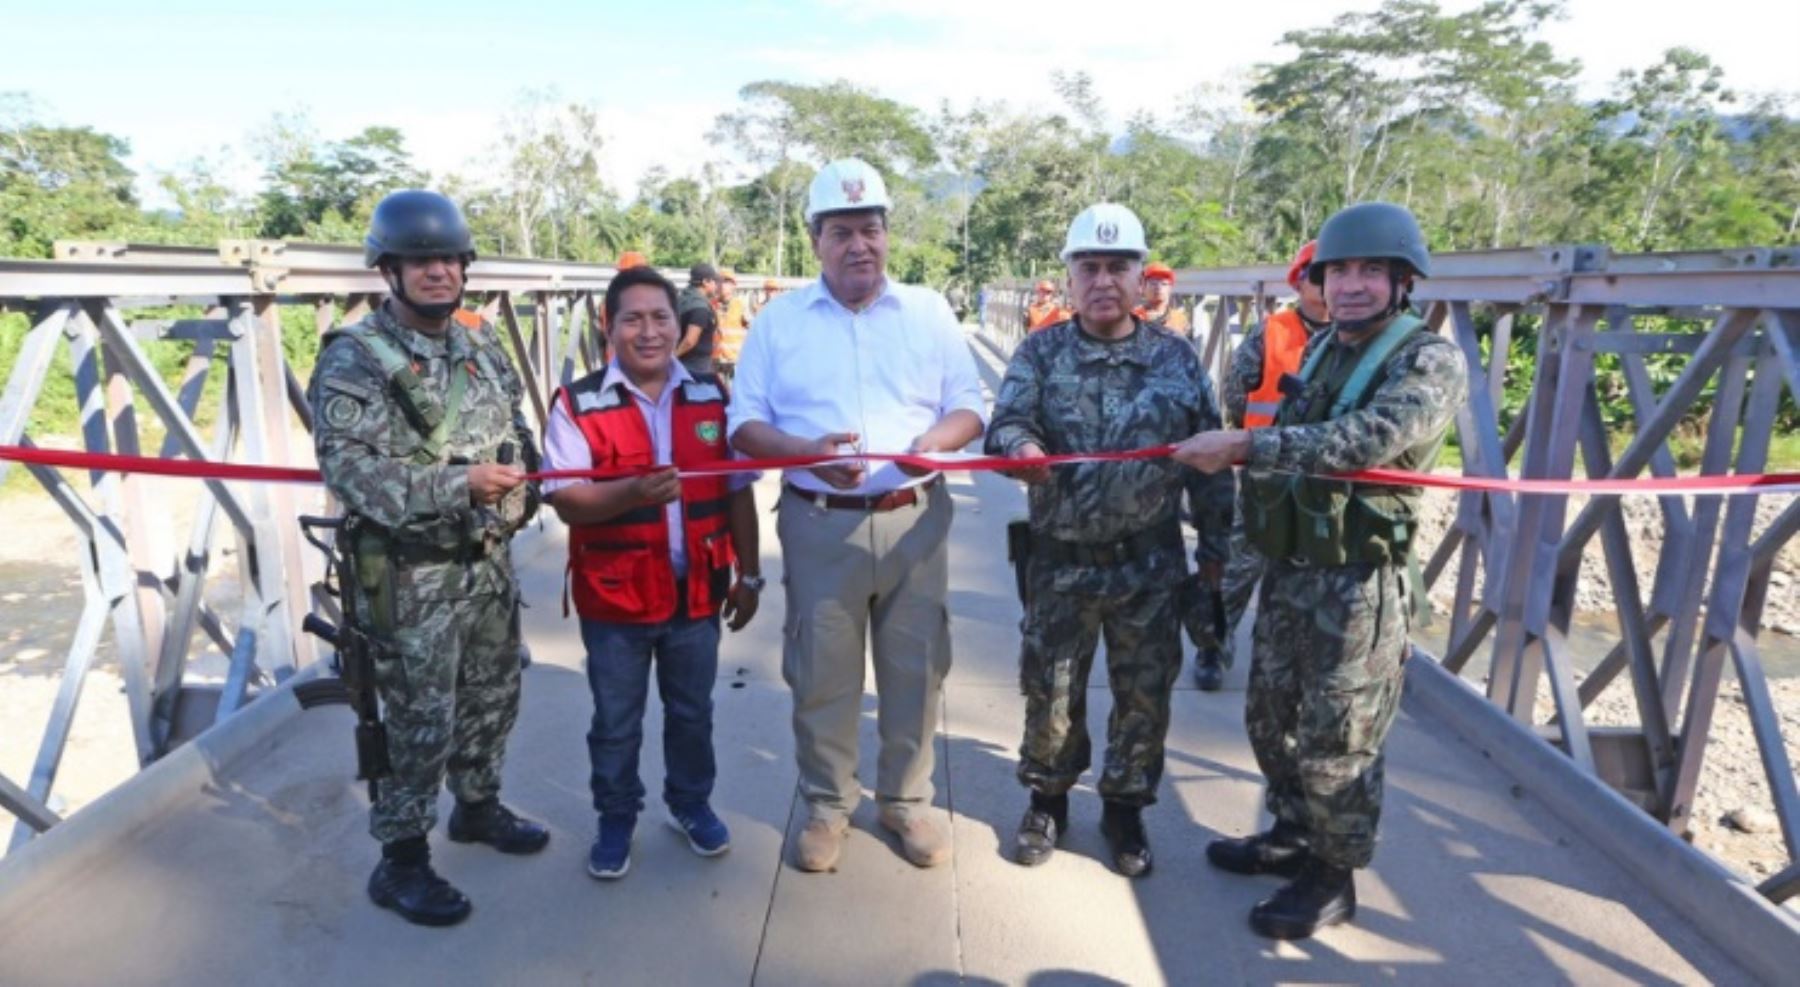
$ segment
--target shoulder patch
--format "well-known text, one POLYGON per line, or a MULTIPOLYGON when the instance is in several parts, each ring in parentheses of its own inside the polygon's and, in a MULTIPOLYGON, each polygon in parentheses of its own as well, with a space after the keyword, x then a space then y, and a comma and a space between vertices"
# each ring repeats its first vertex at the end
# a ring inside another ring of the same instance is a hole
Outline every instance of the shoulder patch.
POLYGON ((577 413, 607 410, 624 404, 621 388, 613 387, 600 390, 571 390, 570 395, 577 413))
POLYGON ((682 393, 685 400, 689 403, 723 402, 724 398, 722 390, 717 384, 704 381, 693 380, 682 383, 682 393))

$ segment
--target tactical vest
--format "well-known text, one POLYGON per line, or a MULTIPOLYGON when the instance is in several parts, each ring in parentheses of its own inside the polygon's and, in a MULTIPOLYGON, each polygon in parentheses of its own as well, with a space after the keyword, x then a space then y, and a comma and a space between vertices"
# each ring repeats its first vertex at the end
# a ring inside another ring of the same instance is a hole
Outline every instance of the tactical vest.
MULTIPOLYGON (((679 608, 692 619, 714 616, 723 602, 736 558, 729 534, 729 479, 723 475, 682 480, 682 522, 688 567, 680 587, 672 565, 665 504, 635 508, 604 522, 570 528, 568 574, 576 612, 584 619, 633 624, 656 623, 672 618, 679 608)), ((561 391, 556 395, 588 443, 595 469, 655 466, 655 444, 644 417, 622 383, 603 390, 601 373, 561 391)), ((688 467, 725 460, 725 401, 715 377, 702 376, 679 386, 671 413, 673 465, 688 467)))
MULTIPOLYGON (((1333 566, 1360 563, 1395 565, 1410 562, 1420 489, 1357 484, 1340 480, 1253 471, 1247 473, 1242 504, 1247 539, 1269 558, 1317 566, 1333 566)), ((1277 426, 1309 425, 1340 418, 1365 406, 1385 378, 1385 364, 1393 352, 1424 325, 1417 317, 1403 312, 1364 347, 1344 386, 1331 393, 1328 381, 1315 380, 1331 341, 1320 341, 1298 374, 1305 385, 1301 395, 1285 397, 1279 406, 1277 426)), ((1443 441, 1442 433, 1401 454, 1396 463, 1405 469, 1429 470, 1443 441)))
MULTIPOLYGON (((374 361, 409 423, 426 438, 411 458, 414 465, 428 465, 443 462, 443 450, 458 421, 473 369, 466 364, 452 368, 448 392, 441 403, 425 385, 410 357, 398 343, 385 333, 364 322, 333 329, 322 339, 321 350, 339 336, 351 339, 374 361)), ((487 347, 473 344, 473 357, 485 375, 499 376, 487 347)))
POLYGON ((1311 334, 1297 309, 1284 309, 1265 320, 1263 335, 1264 358, 1259 386, 1246 395, 1244 426, 1249 430, 1274 425, 1282 395, 1280 384, 1281 378, 1300 369, 1304 351, 1311 334))

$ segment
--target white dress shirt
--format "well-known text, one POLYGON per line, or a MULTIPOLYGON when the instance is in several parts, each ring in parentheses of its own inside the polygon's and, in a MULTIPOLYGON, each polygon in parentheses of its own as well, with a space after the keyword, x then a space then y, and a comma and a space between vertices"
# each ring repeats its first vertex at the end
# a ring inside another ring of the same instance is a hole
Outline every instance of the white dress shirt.
MULTIPOLYGON (((791 435, 811 440, 837 431, 860 435, 862 452, 905 453, 915 439, 952 411, 966 410, 985 420, 985 406, 975 365, 966 340, 944 297, 930 289, 887 282, 881 295, 860 312, 853 312, 833 297, 822 279, 774 298, 757 314, 739 356, 728 419, 731 434, 750 421, 761 421, 791 435)), ((894 463, 871 463, 863 483, 848 493, 877 494, 930 480, 906 476, 894 463)), ((788 470, 784 480, 807 490, 837 492, 806 470, 788 470)))

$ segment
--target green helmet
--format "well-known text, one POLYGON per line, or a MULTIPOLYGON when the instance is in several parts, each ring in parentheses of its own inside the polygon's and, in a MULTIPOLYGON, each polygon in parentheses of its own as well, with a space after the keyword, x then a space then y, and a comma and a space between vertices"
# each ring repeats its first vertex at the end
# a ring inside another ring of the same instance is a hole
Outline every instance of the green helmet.
POLYGON ((1365 202, 1346 207, 1328 218, 1319 232, 1316 252, 1308 272, 1308 278, 1315 284, 1323 284, 1326 262, 1362 258, 1376 258, 1401 261, 1409 265, 1416 276, 1429 277, 1430 255, 1421 230, 1413 214, 1403 206, 1384 202, 1365 202))
POLYGON ((468 263, 475 259, 472 235, 458 207, 448 198, 439 193, 423 190, 399 190, 389 194, 376 205, 365 242, 365 267, 375 267, 387 256, 410 257, 456 256, 468 263))

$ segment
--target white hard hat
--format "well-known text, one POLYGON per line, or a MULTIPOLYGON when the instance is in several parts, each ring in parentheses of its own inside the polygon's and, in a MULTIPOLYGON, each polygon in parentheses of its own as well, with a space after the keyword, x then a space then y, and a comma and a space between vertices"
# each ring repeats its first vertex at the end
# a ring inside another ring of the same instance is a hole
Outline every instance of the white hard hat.
POLYGON ((877 170, 859 158, 845 158, 828 163, 815 176, 810 184, 805 219, 809 224, 819 215, 835 212, 890 208, 891 204, 884 180, 877 170))
POLYGON ((1141 261, 1148 255, 1143 226, 1139 218, 1127 207, 1114 203, 1100 203, 1089 207, 1076 216, 1069 228, 1065 245, 1060 254, 1061 260, 1066 263, 1075 255, 1085 253, 1133 254, 1141 261))

